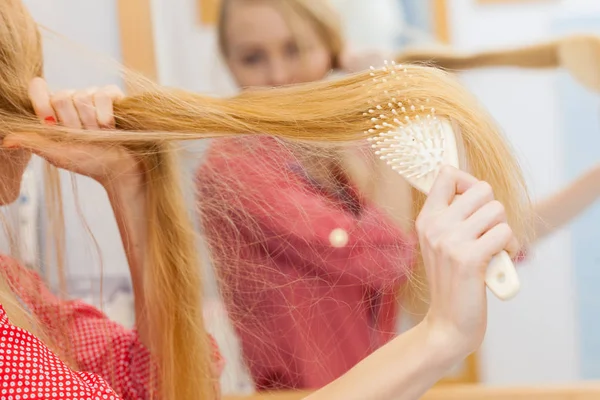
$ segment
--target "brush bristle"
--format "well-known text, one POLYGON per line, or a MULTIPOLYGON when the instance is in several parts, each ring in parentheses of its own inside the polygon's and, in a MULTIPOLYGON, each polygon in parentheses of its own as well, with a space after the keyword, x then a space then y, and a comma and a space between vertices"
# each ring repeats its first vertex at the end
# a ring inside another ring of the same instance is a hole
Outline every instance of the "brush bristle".
POLYGON ((371 67, 373 79, 376 84, 377 93, 373 93, 372 99, 369 103, 370 108, 365 115, 372 122, 372 128, 368 129, 365 134, 376 154, 396 171, 409 180, 421 179, 437 173, 444 160, 444 139, 442 126, 435 114, 435 109, 429 106, 429 99, 406 99, 403 95, 403 91, 396 89, 392 90, 388 80, 401 80, 405 83, 405 87, 418 83, 412 79, 406 68, 393 62, 389 63, 386 61, 380 71, 385 73, 384 77, 375 73, 376 69, 371 67))

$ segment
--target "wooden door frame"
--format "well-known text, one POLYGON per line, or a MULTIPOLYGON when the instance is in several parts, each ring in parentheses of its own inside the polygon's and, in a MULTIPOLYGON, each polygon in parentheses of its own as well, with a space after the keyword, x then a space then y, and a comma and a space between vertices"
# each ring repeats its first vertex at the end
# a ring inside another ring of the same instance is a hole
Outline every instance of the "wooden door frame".
MULTIPOLYGON (((120 40, 122 63, 125 67, 142 74, 147 78, 157 82, 158 78, 158 70, 157 63, 151 0, 117 0, 117 10, 120 34, 120 40)), ((129 82, 125 82, 127 86, 129 82)))
MULTIPOLYGON (((450 43, 449 15, 448 14, 448 4, 447 0, 432 0, 433 22, 434 29, 437 39, 444 43, 450 43)), ((220 0, 196 0, 198 17, 198 21, 203 25, 212 26, 216 25, 218 21, 218 17, 220 0)))
POLYGON ((448 6, 448 0, 430 0, 433 2, 432 6, 433 18, 432 16, 434 31, 437 39, 443 43, 448 44, 451 42, 450 25, 450 18, 448 6))
MULTIPOLYGON (((117 0, 117 6, 120 34, 120 39, 122 58, 122 62, 125 66, 141 73, 151 79, 156 80, 158 76, 156 54, 153 25, 151 0, 117 0)), ((444 43, 449 43, 451 39, 449 25, 449 13, 447 0, 432 0, 434 28, 437 39, 444 43)), ((199 20, 208 25, 216 24, 218 15, 218 0, 197 0, 199 20)))

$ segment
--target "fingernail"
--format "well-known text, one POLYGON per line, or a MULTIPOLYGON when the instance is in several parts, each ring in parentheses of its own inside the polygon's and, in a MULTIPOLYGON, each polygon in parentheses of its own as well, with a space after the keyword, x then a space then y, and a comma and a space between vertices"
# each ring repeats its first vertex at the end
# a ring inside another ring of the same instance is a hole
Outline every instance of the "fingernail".
POLYGON ((55 125, 57 122, 54 116, 49 116, 44 118, 44 122, 49 125, 55 125))

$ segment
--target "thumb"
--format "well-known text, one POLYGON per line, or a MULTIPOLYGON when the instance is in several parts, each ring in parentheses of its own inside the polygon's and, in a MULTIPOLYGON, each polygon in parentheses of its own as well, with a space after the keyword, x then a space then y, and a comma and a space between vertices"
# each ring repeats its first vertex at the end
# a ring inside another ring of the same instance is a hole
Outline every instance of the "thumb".
POLYGON ((478 179, 467 173, 451 166, 443 166, 440 170, 428 195, 422 210, 434 211, 447 208, 453 201, 456 196, 464 193, 472 186, 479 181, 478 179))

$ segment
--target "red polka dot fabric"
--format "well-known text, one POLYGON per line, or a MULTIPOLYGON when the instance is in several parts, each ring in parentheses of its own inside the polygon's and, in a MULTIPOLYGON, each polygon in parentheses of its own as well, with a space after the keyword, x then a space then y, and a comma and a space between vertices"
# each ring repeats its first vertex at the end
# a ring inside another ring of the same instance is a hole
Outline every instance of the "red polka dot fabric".
MULTIPOLYGON (((51 399, 105 400, 110 399, 141 400, 155 397, 156 389, 151 372, 156 366, 152 363, 149 351, 139 340, 137 330, 130 330, 110 320, 99 310, 80 301, 67 301, 57 298, 43 283, 37 274, 21 266, 9 258, 0 256, 0 270, 8 281, 25 308, 29 310, 48 331, 66 331, 66 337, 52 337, 60 354, 71 354, 78 367, 78 371, 72 370, 43 343, 30 333, 11 324, 6 313, 0 303, 0 400, 51 399)), ((214 338, 210 337, 213 348, 213 372, 218 379, 224 367, 224 362, 214 338)))
POLYGON ((121 399, 102 378, 94 374, 83 372, 75 372, 68 367, 42 343, 35 337, 29 333, 10 324, 4 309, 0 305, 0 399, 5 400, 41 399, 82 400, 112 400, 121 399))

